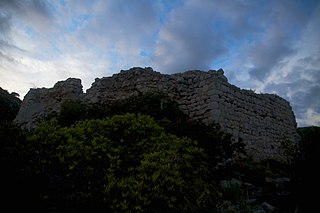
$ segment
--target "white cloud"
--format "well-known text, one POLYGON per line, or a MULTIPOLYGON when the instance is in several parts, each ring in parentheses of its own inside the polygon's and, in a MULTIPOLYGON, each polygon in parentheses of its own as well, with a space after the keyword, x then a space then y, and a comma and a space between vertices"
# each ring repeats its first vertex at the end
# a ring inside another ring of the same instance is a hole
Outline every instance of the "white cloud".
POLYGON ((301 126, 320 126, 320 113, 315 111, 311 108, 308 108, 304 114, 303 113, 303 118, 297 118, 297 122, 301 123, 301 126))

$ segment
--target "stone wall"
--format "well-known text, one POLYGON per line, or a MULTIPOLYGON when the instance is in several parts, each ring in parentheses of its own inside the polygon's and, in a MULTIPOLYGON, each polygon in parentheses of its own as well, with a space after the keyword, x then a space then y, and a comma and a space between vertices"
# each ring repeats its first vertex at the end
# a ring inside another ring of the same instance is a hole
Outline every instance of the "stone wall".
POLYGON ((80 79, 70 78, 65 81, 61 81, 56 83, 53 88, 48 89, 44 88, 30 89, 26 96, 25 96, 18 113, 15 121, 21 124, 28 129, 35 127, 40 119, 54 112, 60 112, 62 103, 68 100, 79 100, 83 96, 83 92, 81 83, 80 79))
POLYGON ((30 90, 24 100, 21 108, 16 120, 21 123, 26 122, 30 128, 33 124, 35 118, 53 111, 59 112, 63 101, 71 99, 78 99, 88 103, 107 102, 115 100, 123 99, 148 92, 162 92, 167 93, 170 97, 178 102, 182 111, 189 115, 190 119, 199 119, 206 123, 214 121, 219 123, 224 131, 232 134, 235 140, 242 138, 246 145, 247 152, 255 159, 264 159, 270 157, 280 157, 280 141, 286 138, 295 141, 297 140, 296 121, 289 102, 276 95, 268 94, 257 94, 252 91, 247 90, 243 90, 233 85, 229 84, 224 74, 223 70, 203 72, 205 71, 190 71, 169 75, 161 74, 152 70, 152 68, 133 68, 105 78, 96 79, 90 88, 83 95, 81 84, 75 79, 69 79, 64 82, 58 82, 53 89, 44 89, 30 90), (72 82, 73 85, 68 86, 72 82))

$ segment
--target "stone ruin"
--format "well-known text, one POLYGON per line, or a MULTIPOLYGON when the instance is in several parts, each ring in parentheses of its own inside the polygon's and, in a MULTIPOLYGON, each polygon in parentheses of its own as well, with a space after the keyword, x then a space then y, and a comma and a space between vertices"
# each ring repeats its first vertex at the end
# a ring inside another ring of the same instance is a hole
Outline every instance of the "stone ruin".
POLYGON ((83 93, 80 79, 70 78, 65 81, 61 81, 56 83, 53 88, 30 89, 23 101, 19 112, 15 121, 30 129, 37 125, 37 121, 41 118, 54 112, 59 113, 63 102, 70 100, 79 100, 85 103, 103 103, 151 92, 163 92, 178 103, 181 110, 191 118, 189 119, 200 120, 205 123, 215 122, 220 124, 221 128, 226 132, 231 134, 235 140, 242 139, 246 145, 245 149, 252 158, 258 160, 269 158, 277 158, 282 157, 280 144, 282 140, 286 140, 297 141, 298 137, 296 129, 297 126, 294 114, 288 101, 274 94, 257 94, 250 90, 241 89, 233 85, 229 84, 222 69, 218 70, 200 71, 197 70, 169 75, 163 74, 156 72, 151 68, 142 68, 136 67, 121 72, 110 77, 97 78, 90 88, 84 93, 83 93))

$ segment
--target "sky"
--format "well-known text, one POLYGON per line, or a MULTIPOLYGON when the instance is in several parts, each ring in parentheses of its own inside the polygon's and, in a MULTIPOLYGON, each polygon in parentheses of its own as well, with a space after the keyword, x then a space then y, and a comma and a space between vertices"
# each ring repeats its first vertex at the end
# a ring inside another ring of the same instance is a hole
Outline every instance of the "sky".
POLYGON ((279 95, 289 101, 295 114, 298 126, 320 125, 320 0, 141 0, 0 0, 0 87, 9 91, 19 93, 21 99, 32 88, 52 87, 56 82, 71 77, 81 78, 84 90, 89 88, 96 78, 106 77, 132 67, 150 67, 164 74, 169 74, 193 70, 223 69, 230 83, 244 89, 251 89, 258 93, 271 93, 279 95))

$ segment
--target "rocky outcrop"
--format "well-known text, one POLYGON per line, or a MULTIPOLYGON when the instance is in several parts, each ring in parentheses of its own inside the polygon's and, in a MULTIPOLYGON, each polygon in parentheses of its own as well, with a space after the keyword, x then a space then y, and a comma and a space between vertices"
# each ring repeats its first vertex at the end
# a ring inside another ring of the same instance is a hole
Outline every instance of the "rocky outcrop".
POLYGON ((25 97, 22 103, 19 111, 15 121, 21 124, 25 127, 29 129, 34 127, 37 125, 41 118, 43 118, 51 113, 60 112, 63 101, 64 102, 67 100, 79 100, 83 96, 83 92, 81 83, 81 79, 70 78, 65 81, 60 81, 55 84, 54 87, 49 89, 45 88, 30 89, 30 90, 25 97))
POLYGON ((18 123, 25 123, 28 128, 32 127, 36 119, 53 111, 58 113, 64 100, 78 99, 86 103, 100 103, 123 99, 148 92, 163 92, 169 95, 173 99, 177 101, 182 111, 189 115, 190 118, 200 120, 206 123, 213 122, 218 122, 225 131, 232 134, 235 140, 242 139, 246 144, 247 152, 254 158, 262 159, 272 157, 279 157, 280 149, 280 141, 284 139, 296 140, 298 136, 296 130, 296 121, 289 102, 276 95, 270 94, 257 94, 249 90, 243 90, 233 85, 229 84, 222 69, 217 71, 211 70, 207 72, 201 71, 188 71, 170 75, 166 75, 153 71, 152 68, 133 68, 108 77, 97 79, 95 81, 85 94, 82 93, 82 87, 79 80, 75 79, 69 79, 64 82, 59 82, 51 89, 31 89, 25 98, 16 120, 18 123))

